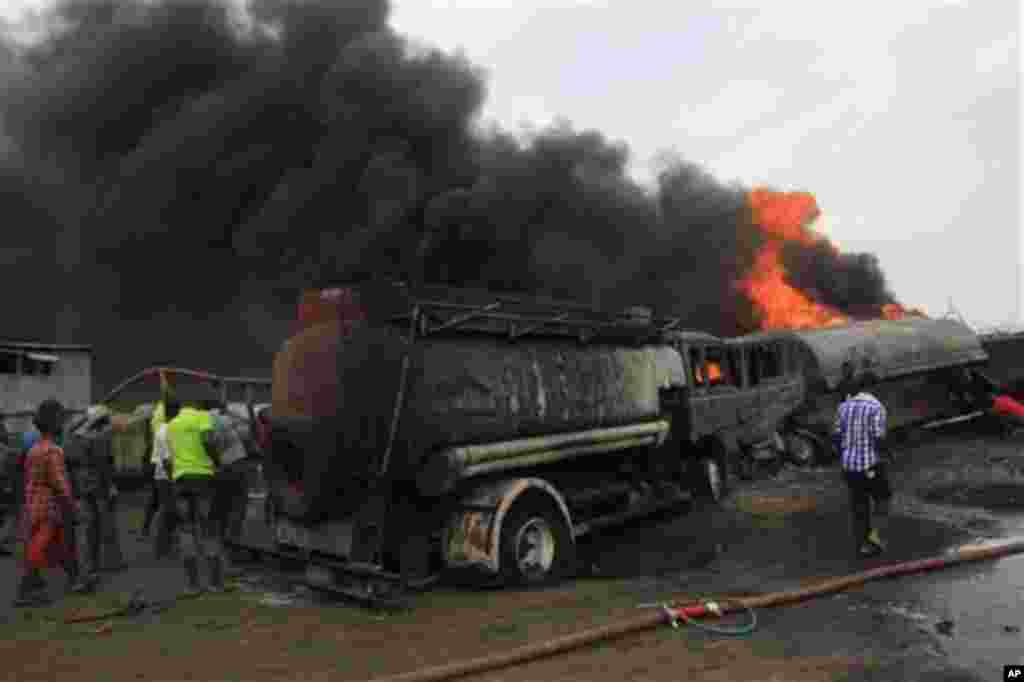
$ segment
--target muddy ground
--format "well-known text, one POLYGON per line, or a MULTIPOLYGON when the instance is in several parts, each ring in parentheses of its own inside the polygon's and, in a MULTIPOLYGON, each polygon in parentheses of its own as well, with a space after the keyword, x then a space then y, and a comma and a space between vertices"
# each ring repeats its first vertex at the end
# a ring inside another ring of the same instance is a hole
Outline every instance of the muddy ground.
MULTIPOLYGON (((13 560, 0 560, 0 679, 151 680, 364 680, 500 651, 637 615, 643 603, 772 592, 898 560, 935 555, 957 544, 1015 533, 1024 520, 1024 491, 1024 435, 1004 441, 973 424, 924 433, 897 446, 892 476, 896 492, 888 556, 868 561, 851 558, 845 491, 835 469, 785 470, 744 485, 720 510, 707 507, 663 515, 587 540, 581 548, 593 571, 557 588, 531 591, 467 591, 442 586, 416 598, 411 611, 385 613, 329 602, 292 584, 287 573, 252 565, 231 594, 203 596, 165 611, 78 624, 65 623, 70 616, 99 615, 139 592, 152 599, 172 596, 182 585, 178 564, 153 560, 131 532, 142 514, 137 506, 123 511, 129 567, 111 576, 99 595, 70 598, 45 609, 11 611, 15 574, 13 560)), ((756 631, 744 638, 708 633, 691 626, 662 627, 542 661, 463 679, 479 681, 564 680, 994 680, 1013 652, 1024 652, 1024 611, 1015 607, 1021 591, 999 571, 955 568, 941 574, 894 579, 794 606, 758 611, 756 631), (957 599, 976 590, 994 603, 957 599)), ((56 594, 64 581, 55 574, 52 586, 56 594)))

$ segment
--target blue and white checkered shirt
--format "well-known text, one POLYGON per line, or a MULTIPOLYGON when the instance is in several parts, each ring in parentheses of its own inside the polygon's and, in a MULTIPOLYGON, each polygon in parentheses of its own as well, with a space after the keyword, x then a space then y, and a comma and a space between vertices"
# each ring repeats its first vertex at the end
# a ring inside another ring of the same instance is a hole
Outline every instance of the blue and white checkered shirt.
POLYGON ((880 459, 876 441, 885 435, 887 416, 884 406, 871 394, 862 392, 844 401, 839 407, 834 428, 839 440, 841 455, 841 465, 845 471, 864 471, 876 465, 880 459))

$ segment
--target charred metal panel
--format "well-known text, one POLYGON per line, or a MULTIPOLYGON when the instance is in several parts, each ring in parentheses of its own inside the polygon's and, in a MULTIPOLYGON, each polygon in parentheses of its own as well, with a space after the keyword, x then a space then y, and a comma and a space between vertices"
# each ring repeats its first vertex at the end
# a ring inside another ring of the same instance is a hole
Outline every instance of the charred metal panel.
POLYGON ((843 364, 850 361, 857 371, 869 366, 882 380, 947 368, 960 367, 984 363, 988 358, 979 338, 971 329, 956 321, 945 319, 908 318, 901 320, 878 320, 822 329, 779 331, 743 337, 752 340, 787 339, 796 341, 802 348, 800 355, 809 384, 821 384, 818 390, 836 390, 842 377, 843 364))
POLYGON ((995 335, 982 337, 982 345, 990 357, 984 372, 995 380, 1013 387, 1018 387, 1024 384, 1024 333, 1018 334, 995 335))
POLYGON ((843 362, 851 362, 857 370, 868 365, 883 379, 984 362, 987 356, 977 336, 967 327, 955 321, 909 318, 902 320, 881 320, 834 328, 800 332, 796 333, 810 348, 816 357, 821 374, 830 390, 836 389, 841 379, 843 362))
POLYGON ((486 442, 630 423, 656 417, 659 413, 658 391, 660 376, 654 348, 620 348, 605 346, 580 346, 571 342, 536 341, 516 344, 490 337, 425 340, 418 343, 417 374, 410 386, 403 435, 416 441, 425 452, 443 445, 486 442))
POLYGON ((283 494, 294 502, 287 509, 306 518, 321 518, 349 508, 358 500, 357 480, 372 478, 387 442, 400 388, 402 358, 408 353, 409 367, 389 472, 398 479, 413 480, 426 455, 452 445, 493 442, 649 421, 660 416, 659 390, 666 382, 679 381, 682 362, 654 346, 585 345, 570 339, 532 339, 516 341, 485 335, 436 335, 408 342, 399 326, 367 324, 356 327, 347 337, 329 325, 311 326, 289 341, 276 359, 272 413, 275 421, 314 419, 317 426, 303 435, 296 431, 296 447, 286 447, 287 430, 279 431, 274 458, 300 458, 300 462, 277 462, 276 472, 290 467, 303 489, 300 505, 292 492, 283 494))
MULTIPOLYGON (((955 416, 957 412, 956 405, 950 400, 950 388, 953 377, 947 372, 939 372, 899 377, 876 385, 870 390, 886 407, 888 429, 894 430, 938 419, 955 416)), ((812 394, 795 416, 796 423, 817 433, 827 433, 832 429, 839 405, 844 397, 837 392, 812 394)))

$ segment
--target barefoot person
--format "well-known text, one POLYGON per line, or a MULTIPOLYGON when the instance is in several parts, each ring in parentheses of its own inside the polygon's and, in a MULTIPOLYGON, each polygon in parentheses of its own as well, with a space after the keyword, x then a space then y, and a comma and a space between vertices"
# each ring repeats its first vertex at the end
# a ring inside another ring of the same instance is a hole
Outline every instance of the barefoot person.
POLYGON ((885 549, 879 530, 888 519, 888 504, 892 494, 885 466, 880 457, 881 446, 886 433, 887 412, 881 402, 869 392, 877 379, 869 372, 861 375, 853 395, 839 406, 834 429, 837 448, 841 454, 841 464, 850 495, 855 540, 857 544, 857 553, 861 556, 874 556, 885 549), (872 502, 875 503, 875 524, 872 523, 872 502))

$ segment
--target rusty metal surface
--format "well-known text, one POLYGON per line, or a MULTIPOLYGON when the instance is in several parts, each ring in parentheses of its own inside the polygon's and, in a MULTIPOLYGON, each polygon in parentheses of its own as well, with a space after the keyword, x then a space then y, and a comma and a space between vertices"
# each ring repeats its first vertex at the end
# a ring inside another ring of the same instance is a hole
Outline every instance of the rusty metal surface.
POLYGON ((989 358, 979 338, 971 329, 956 321, 943 319, 908 318, 903 320, 879 320, 823 329, 773 331, 741 338, 760 340, 791 340, 803 347, 812 361, 811 366, 805 368, 810 381, 823 381, 827 390, 836 390, 842 375, 843 362, 851 362, 859 370, 867 364, 882 380, 940 369, 983 363, 989 358))
POLYGON ((294 416, 316 417, 334 415, 337 405, 337 360, 343 332, 336 324, 322 324, 304 330, 287 341, 282 349, 275 357, 272 382, 272 413, 283 417, 294 416))
POLYGON ((495 483, 478 488, 468 497, 459 502, 465 508, 452 516, 446 528, 445 549, 445 562, 448 567, 471 567, 495 574, 500 570, 500 538, 502 525, 505 518, 519 497, 524 493, 531 490, 545 493, 557 506, 567 526, 573 529, 573 522, 568 508, 563 498, 551 484, 539 478, 519 478, 495 483))

